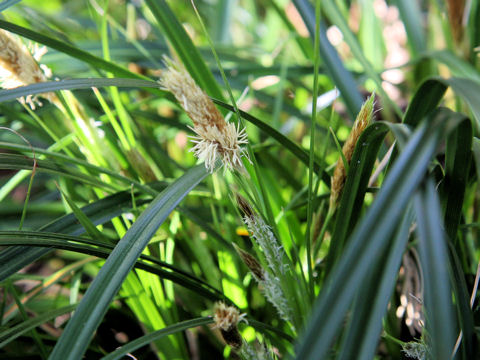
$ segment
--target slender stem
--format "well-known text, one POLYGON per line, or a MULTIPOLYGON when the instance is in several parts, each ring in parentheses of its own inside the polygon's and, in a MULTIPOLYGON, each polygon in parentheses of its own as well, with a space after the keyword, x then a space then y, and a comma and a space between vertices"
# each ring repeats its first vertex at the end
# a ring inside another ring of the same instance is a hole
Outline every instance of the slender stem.
POLYGON ((306 246, 308 276, 310 288, 310 296, 312 300, 314 297, 313 265, 313 260, 311 250, 312 239, 311 238, 311 231, 313 212, 313 183, 314 167, 315 145, 315 129, 317 113, 318 83, 319 53, 319 35, 320 13, 320 0, 316 0, 315 9, 316 24, 315 25, 314 50, 314 78, 313 91, 312 116, 310 132, 309 172, 308 194, 307 215, 307 225, 305 242, 306 246))

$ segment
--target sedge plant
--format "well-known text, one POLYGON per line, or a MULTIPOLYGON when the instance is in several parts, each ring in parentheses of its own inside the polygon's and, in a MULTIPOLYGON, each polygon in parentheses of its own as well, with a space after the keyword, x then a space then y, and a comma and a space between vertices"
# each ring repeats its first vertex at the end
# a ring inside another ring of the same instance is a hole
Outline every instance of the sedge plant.
POLYGON ((55 1, 44 4, 26 0, 2 2, 0 26, 0 213, 0 357, 37 357, 46 359, 119 358, 157 359, 474 359, 478 351, 477 291, 480 274, 478 243, 479 118, 478 23, 479 6, 474 1, 422 2, 387 1, 227 0, 179 2, 158 0, 128 2, 115 0, 55 1))

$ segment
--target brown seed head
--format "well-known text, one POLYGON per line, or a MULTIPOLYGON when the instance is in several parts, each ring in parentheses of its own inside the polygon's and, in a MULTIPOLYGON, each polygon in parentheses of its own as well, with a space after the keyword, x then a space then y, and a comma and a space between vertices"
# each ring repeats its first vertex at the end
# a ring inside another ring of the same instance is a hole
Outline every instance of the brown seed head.
MULTIPOLYGON (((28 50, 21 42, 10 33, 0 28, 0 82, 2 87, 6 89, 10 89, 37 83, 47 81, 47 77, 28 50)), ((24 101, 30 104, 31 107, 34 108, 34 97, 28 96, 24 101)), ((52 93, 42 94, 42 96, 52 101, 56 96, 52 93)))
POLYGON ((245 216, 249 218, 254 218, 255 214, 253 210, 250 205, 245 198, 238 194, 234 195, 236 196, 237 203, 240 209, 244 215, 245 216))
POLYGON ((464 0, 448 0, 448 16, 450 23, 453 35, 454 40, 458 43, 460 43, 463 37, 464 31, 464 26, 463 21, 465 13, 465 9, 466 1, 464 0))
POLYGON ((250 270, 254 276, 257 281, 260 282, 265 280, 264 271, 262 267, 255 257, 250 254, 239 247, 235 244, 233 244, 234 247, 237 252, 245 264, 250 270))
POLYGON ((214 308, 214 316, 215 328, 219 328, 222 335, 226 343, 234 349, 237 350, 241 348, 243 341, 241 336, 238 330, 237 323, 241 320, 241 316, 237 308, 232 306, 228 306, 222 302, 216 302, 214 308))
POLYGON ((226 122, 223 117, 207 94, 199 87, 182 64, 175 62, 167 57, 163 58, 168 69, 162 72, 160 83, 164 88, 172 93, 192 120, 195 127, 206 129, 215 125, 220 132, 226 127, 226 122))
MULTIPOLYGON (((349 135, 343 146, 342 151, 347 163, 349 163, 353 155, 354 150, 359 138, 362 133, 372 120, 375 94, 372 94, 364 103, 356 119, 349 135)), ((330 210, 331 211, 335 210, 346 178, 346 171, 344 162, 340 159, 339 159, 335 168, 331 183, 330 210)))
POLYGON ((194 80, 182 65, 171 60, 165 57, 165 63, 167 67, 162 73, 160 82, 163 87, 173 93, 175 97, 192 120, 194 125, 193 130, 198 136, 194 137, 192 141, 196 144, 192 150, 197 158, 205 161, 205 165, 212 173, 215 168, 217 159, 221 159, 226 169, 232 170, 235 168, 241 171, 245 171, 241 158, 244 155, 248 157, 241 145, 248 144, 245 128, 244 130, 232 123, 227 123, 212 101, 204 91, 196 84, 194 80))

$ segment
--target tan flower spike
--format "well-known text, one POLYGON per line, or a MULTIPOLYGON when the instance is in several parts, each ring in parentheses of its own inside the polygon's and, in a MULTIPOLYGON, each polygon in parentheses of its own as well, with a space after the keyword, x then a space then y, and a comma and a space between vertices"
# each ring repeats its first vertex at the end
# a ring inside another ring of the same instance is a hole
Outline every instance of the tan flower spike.
MULTIPOLYGON (((354 123, 350 133, 342 149, 343 154, 347 163, 350 163, 355 147, 360 136, 365 129, 371 122, 373 115, 374 102, 375 94, 372 94, 364 103, 354 123)), ((343 188, 346 177, 346 170, 344 162, 339 158, 331 182, 331 191, 329 211, 333 212, 336 208, 343 188)))
POLYGON ((240 314, 239 310, 235 307, 229 306, 222 302, 217 302, 214 306, 214 316, 215 328, 219 328, 222 335, 226 343, 234 349, 237 350, 241 348, 243 343, 243 340, 238 330, 237 325, 239 321, 243 320, 245 314, 240 314))
POLYGON ((192 120, 194 125, 192 130, 198 135, 192 138, 195 145, 191 150, 197 158, 204 161, 206 167, 210 172, 214 171, 217 159, 221 159, 225 169, 245 171, 241 156, 249 157, 241 146, 248 143, 247 136, 244 129, 241 129, 233 123, 226 122, 222 115, 208 96, 195 82, 183 65, 165 57, 166 70, 163 71, 160 81, 161 85, 167 90, 171 92, 192 120))
MULTIPOLYGON (((0 81, 2 88, 9 89, 47 81, 47 77, 35 60, 29 51, 20 41, 7 31, 0 29, 0 81)), ((27 103, 33 108, 35 108, 35 98, 30 95, 25 99, 20 100, 27 103)), ((56 96, 52 93, 40 95, 52 101, 56 96)))

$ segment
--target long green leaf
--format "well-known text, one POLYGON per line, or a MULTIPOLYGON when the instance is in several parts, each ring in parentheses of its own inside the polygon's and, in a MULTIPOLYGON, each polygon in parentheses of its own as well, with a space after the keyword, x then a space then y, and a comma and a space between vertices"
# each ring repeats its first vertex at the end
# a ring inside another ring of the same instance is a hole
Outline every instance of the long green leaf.
POLYGON ((135 187, 145 193, 154 196, 159 192, 149 186, 141 183, 131 178, 123 176, 117 172, 101 167, 94 165, 86 161, 75 158, 59 153, 53 151, 49 151, 41 148, 11 143, 0 142, 0 149, 5 149, 25 152, 28 153, 32 153, 32 149, 37 154, 42 154, 48 157, 50 161, 61 162, 61 165, 67 164, 70 165, 75 164, 87 169, 90 173, 105 174, 127 185, 134 184, 135 187))
MULTIPOLYGON (((36 171, 49 173, 61 177, 66 177, 95 186, 101 189, 116 190, 117 187, 111 184, 103 182, 97 177, 82 173, 70 167, 64 166, 48 160, 36 160, 36 171)), ((32 170, 34 163, 34 159, 25 157, 25 156, 13 154, 0 153, 0 169, 25 170, 32 170)))
POLYGON ((407 244, 410 227, 414 219, 413 206, 409 205, 403 219, 399 224, 390 248, 386 249, 385 253, 380 256, 380 260, 377 265, 364 280, 356 297, 344 342, 342 343, 340 356, 337 358, 346 360, 351 359, 364 360, 373 359, 376 351, 382 327, 382 320, 387 310, 391 295, 394 290, 403 254, 407 244))
MULTIPOLYGON (((103 224, 131 209, 131 202, 132 200, 130 191, 122 191, 92 203, 81 208, 81 209, 90 219, 95 225, 103 224)), ((16 246, 14 247, 9 247, 0 251, 0 282, 4 280, 22 268, 36 260, 52 250, 45 248, 38 248, 26 246, 16 246)), ((85 231, 82 226, 78 222, 73 214, 68 214, 41 228, 40 231, 62 233, 73 235, 79 235, 85 231)), ((138 206, 142 203, 137 201, 138 206)))
POLYGON ((382 84, 382 80, 365 55, 356 37, 350 29, 346 19, 344 18, 335 2, 331 0, 323 0, 323 9, 333 24, 334 23, 340 30, 345 40, 353 54, 356 60, 360 62, 367 76, 374 81, 376 85, 376 90, 381 96, 382 102, 390 108, 395 111, 398 116, 402 116, 402 113, 398 106, 394 103, 383 89, 382 84))
POLYGON ((76 308, 77 304, 66 306, 59 309, 52 310, 36 316, 30 320, 24 321, 16 325, 5 330, 0 332, 0 348, 1 348, 25 333, 46 322, 57 317, 70 312, 76 308))
POLYGON ((474 128, 476 134, 480 134, 480 103, 478 100, 477 94, 480 93, 480 82, 471 79, 465 78, 459 78, 441 79, 441 78, 437 80, 450 86, 454 92, 466 102, 472 112, 475 122, 472 124, 474 128))
POLYGON ((5 10, 10 7, 16 4, 22 0, 6 0, 1 3, 0 4, 0 12, 5 10))
POLYGON ((480 130, 480 104, 476 96, 480 91, 480 82, 466 78, 452 78, 446 79, 438 77, 434 77, 425 81, 420 85, 410 103, 403 120, 404 123, 415 126, 423 117, 434 109, 440 102, 448 87, 451 87, 453 91, 467 103, 474 116, 475 121, 473 125, 477 134, 480 130))
POLYGON ((110 303, 137 259, 159 227, 178 204, 192 189, 208 175, 203 164, 190 170, 161 193, 140 216, 119 242, 108 258, 86 293, 73 317, 68 324, 50 356, 50 359, 79 359, 86 350, 95 330, 106 312, 110 303))
POLYGON ((424 281, 424 303, 426 311, 426 330, 428 334, 427 343, 431 352, 431 358, 439 360, 447 360, 451 359, 458 327, 454 319, 452 296, 450 282, 446 235, 444 232, 439 199, 433 181, 428 180, 415 196, 415 207, 417 218, 417 231, 419 239, 419 248, 420 260, 424 281))
POLYGON ((441 197, 445 199, 445 230, 449 238, 455 245, 457 242, 457 231, 462 215, 462 210, 467 184, 470 167, 472 142, 473 137, 472 132, 472 125, 470 119, 466 118, 450 135, 447 140, 447 145, 445 153, 446 157, 445 162, 445 177, 441 189, 441 197))
POLYGON ((169 335, 191 328, 199 326, 207 325, 214 322, 212 317, 203 317, 199 318, 185 321, 169 326, 165 328, 148 334, 134 340, 124 345, 113 352, 103 357, 102 356, 102 360, 114 360, 131 353, 136 350, 154 341, 169 335))
POLYGON ((0 102, 17 99, 18 98, 29 95, 45 93, 60 90, 85 89, 95 87, 103 87, 110 86, 134 88, 139 87, 158 88, 160 87, 159 83, 152 81, 135 79, 119 78, 113 78, 109 79, 105 78, 85 78, 83 79, 78 79, 54 81, 38 83, 7 90, 0 90, 0 102))
MULTIPOLYGON (((42 232, 10 231, 0 231, 0 245, 5 246, 17 245, 24 246, 38 246, 72 251, 102 258, 107 258, 114 247, 112 245, 84 238, 68 235, 42 232)), ((150 256, 147 256, 142 254, 134 265, 134 267, 158 275, 163 279, 169 280, 211 300, 225 300, 230 303, 221 292, 202 280, 184 271, 150 256)))
POLYGON ((401 18, 405 27, 408 36, 409 42, 413 49, 414 55, 416 56, 426 49, 426 37, 424 32, 424 28, 422 19, 422 15, 419 3, 415 1, 394 0, 394 2, 398 8, 400 13, 401 18))
POLYGON ((472 65, 464 60, 460 57, 447 50, 442 50, 438 51, 427 52, 424 56, 428 57, 436 61, 440 62, 444 64, 449 68, 452 73, 453 77, 468 78, 472 80, 480 81, 480 74, 478 70, 472 65))
POLYGON ((149 80, 148 77, 134 73, 120 66, 84 51, 74 46, 61 41, 39 33, 39 32, 28 29, 0 19, 0 28, 4 29, 11 32, 62 52, 87 63, 97 69, 102 69, 110 72, 117 76, 121 76, 138 79, 149 80))

